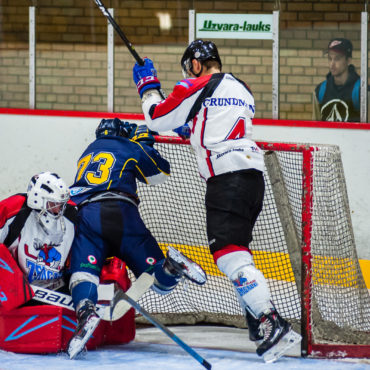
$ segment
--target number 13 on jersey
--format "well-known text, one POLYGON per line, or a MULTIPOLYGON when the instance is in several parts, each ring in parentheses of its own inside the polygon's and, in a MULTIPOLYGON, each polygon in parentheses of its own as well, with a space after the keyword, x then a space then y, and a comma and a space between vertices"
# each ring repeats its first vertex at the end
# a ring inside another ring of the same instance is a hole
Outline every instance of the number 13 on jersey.
POLYGON ((76 178, 76 182, 80 180, 83 177, 89 185, 99 185, 109 181, 113 167, 115 163, 116 159, 112 153, 108 152, 101 152, 97 154, 91 153, 81 158, 78 163, 78 169, 76 178))

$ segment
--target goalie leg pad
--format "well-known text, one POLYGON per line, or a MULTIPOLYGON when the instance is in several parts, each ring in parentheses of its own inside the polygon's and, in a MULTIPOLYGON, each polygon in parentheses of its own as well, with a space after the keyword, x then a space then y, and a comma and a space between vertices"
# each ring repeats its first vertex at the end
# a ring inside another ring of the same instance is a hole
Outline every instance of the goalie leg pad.
POLYGON ((235 252, 227 253, 218 258, 216 263, 218 267, 232 282, 237 293, 240 304, 250 312, 257 318, 259 317, 267 310, 273 309, 271 302, 271 295, 266 280, 261 272, 255 267, 252 255, 246 251, 237 251, 235 252))
POLYGON ((8 249, 4 244, 0 244, 0 312, 3 310, 8 311, 23 304, 32 298, 34 294, 26 278, 8 249))

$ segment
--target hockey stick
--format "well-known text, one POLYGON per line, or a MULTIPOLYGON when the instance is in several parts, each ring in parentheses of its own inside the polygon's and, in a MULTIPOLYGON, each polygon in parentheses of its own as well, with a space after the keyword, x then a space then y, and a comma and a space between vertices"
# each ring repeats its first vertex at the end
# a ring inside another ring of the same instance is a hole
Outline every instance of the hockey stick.
POLYGON ((141 314, 149 321, 163 332, 181 347, 202 365, 207 369, 211 369, 211 364, 202 357, 195 351, 165 326, 158 321, 138 303, 125 293, 123 291, 119 291, 119 295, 124 299, 141 314))
MULTIPOLYGON (((103 14, 108 20, 117 32, 121 38, 124 42, 126 46, 135 59, 137 63, 141 66, 143 66, 144 62, 142 58, 140 57, 131 43, 127 38, 120 27, 116 22, 112 16, 102 2, 103 1, 97 0, 93 0, 99 8, 103 14)), ((163 100, 166 98, 166 95, 162 89, 161 88, 158 90, 163 100)))
MULTIPOLYGON (((55 291, 33 284, 30 284, 35 294, 34 298, 32 299, 48 304, 66 308, 74 312, 72 298, 70 295, 55 291)), ((102 319, 108 321, 114 321, 119 319, 132 307, 123 298, 119 299, 116 294, 112 301, 112 306, 97 304, 97 310, 102 319)), ((140 299, 143 294, 146 293, 153 283, 154 277, 147 273, 143 273, 131 286, 126 293, 127 295, 136 300, 140 299)))
POLYGON ((109 12, 102 2, 99 0, 94 0, 94 1, 99 8, 103 14, 114 28, 124 42, 128 49, 135 59, 139 65, 143 66, 144 62, 138 54, 133 46, 114 19, 109 12))
MULTIPOLYGON (((108 321, 113 321, 117 320, 123 316, 131 307, 126 300, 122 299, 120 296, 121 289, 118 289, 113 298, 110 304, 110 310, 106 310, 102 319, 108 321)), ((132 285, 127 291, 126 293, 132 300, 138 301, 150 288, 154 282, 154 275, 143 272, 139 277, 132 285)))
POLYGON ((60 292, 54 291, 31 283, 31 287, 35 294, 32 299, 40 302, 69 309, 70 310, 74 311, 73 304, 71 296, 60 292))

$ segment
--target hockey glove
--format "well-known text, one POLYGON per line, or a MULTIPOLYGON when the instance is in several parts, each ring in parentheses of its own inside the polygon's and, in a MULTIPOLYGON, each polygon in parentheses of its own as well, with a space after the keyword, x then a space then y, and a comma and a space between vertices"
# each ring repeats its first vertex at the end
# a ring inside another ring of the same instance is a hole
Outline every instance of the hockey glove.
POLYGON ((142 99, 144 92, 150 89, 155 89, 159 91, 161 87, 161 85, 157 77, 157 72, 151 60, 147 58, 144 58, 144 64, 145 65, 141 66, 136 62, 133 68, 133 79, 137 87, 138 93, 142 99))
POLYGON ((183 139, 188 139, 190 136, 190 128, 187 123, 177 128, 172 131, 176 133, 183 139))
POLYGON ((136 142, 140 142, 140 144, 145 144, 150 146, 153 147, 155 140, 153 136, 157 134, 156 132, 150 131, 146 125, 139 125, 141 126, 137 126, 136 130, 131 131, 130 139, 136 142))
POLYGON ((121 124, 121 136, 129 138, 131 137, 131 133, 135 131, 137 127, 137 124, 131 122, 125 121, 121 124))

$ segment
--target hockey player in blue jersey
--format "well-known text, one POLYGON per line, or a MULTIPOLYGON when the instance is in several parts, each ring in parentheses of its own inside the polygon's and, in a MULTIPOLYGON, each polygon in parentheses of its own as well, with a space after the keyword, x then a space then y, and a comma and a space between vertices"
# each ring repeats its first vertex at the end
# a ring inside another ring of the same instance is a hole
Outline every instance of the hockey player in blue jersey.
POLYGON ((96 130, 96 140, 90 144, 80 157, 74 184, 71 188, 71 197, 79 208, 75 237, 72 247, 70 288, 78 322, 76 330, 69 343, 67 351, 71 359, 77 356, 84 348, 85 344, 101 320, 95 309, 100 272, 107 257, 116 256, 124 261, 137 278, 144 271, 154 273, 155 281, 152 289, 161 294, 166 294, 173 290, 183 276, 199 284, 204 284, 206 280, 205 272, 195 263, 171 247, 165 257, 151 233, 146 227, 140 216, 138 209, 139 201, 136 180, 152 185, 162 184, 170 174, 170 165, 153 146, 154 138, 145 125, 140 126, 114 118, 102 120, 96 130))

